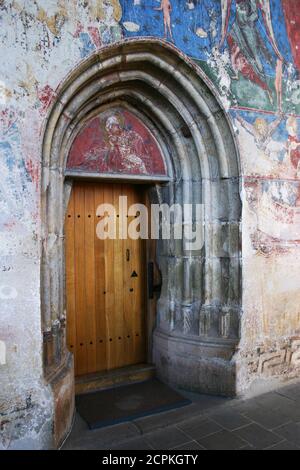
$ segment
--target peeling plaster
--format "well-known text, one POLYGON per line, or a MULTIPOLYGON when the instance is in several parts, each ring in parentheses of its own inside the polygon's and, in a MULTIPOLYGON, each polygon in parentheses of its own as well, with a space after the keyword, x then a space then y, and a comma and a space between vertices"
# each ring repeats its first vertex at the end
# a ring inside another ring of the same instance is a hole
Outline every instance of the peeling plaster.
POLYGON ((0 366, 5 365, 6 363, 6 343, 4 341, 0 340, 0 366))

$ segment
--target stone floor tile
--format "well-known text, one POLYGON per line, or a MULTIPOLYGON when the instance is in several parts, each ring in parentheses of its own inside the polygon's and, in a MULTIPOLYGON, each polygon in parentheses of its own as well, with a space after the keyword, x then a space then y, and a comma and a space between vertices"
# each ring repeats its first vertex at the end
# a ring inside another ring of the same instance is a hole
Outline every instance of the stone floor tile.
POLYGON ((137 439, 136 439, 124 442, 111 447, 111 450, 151 450, 152 448, 150 444, 143 438, 139 438, 137 439))
POLYGON ((290 399, 294 401, 300 401, 300 382, 299 384, 295 384, 285 387, 282 388, 277 391, 277 393, 290 399))
POLYGON ((223 428, 214 421, 208 418, 201 417, 201 418, 188 421, 184 423, 179 424, 178 427, 180 429, 194 440, 198 440, 209 435, 223 430, 223 428))
POLYGON ((299 447, 292 443, 286 440, 277 444, 266 449, 267 450, 300 450, 300 447, 299 447))
POLYGON ((266 409, 270 409, 272 411, 279 409, 281 409, 286 406, 289 406, 293 404, 293 402, 291 399, 279 394, 275 392, 271 392, 266 394, 265 394, 255 397, 254 401, 255 401, 258 406, 261 406, 266 409))
POLYGON ((289 423, 291 420, 290 416, 279 409, 275 412, 268 409, 264 409, 257 406, 254 410, 248 411, 245 415, 250 419, 260 425, 270 430, 275 428, 280 425, 289 423))
POLYGON ((262 409, 263 407, 259 405, 255 399, 251 399, 247 400, 237 400, 231 404, 231 408, 235 410, 237 412, 244 415, 245 414, 249 411, 251 411, 258 408, 258 407, 262 409))
POLYGON ((224 428, 230 431, 246 425, 251 423, 251 421, 235 410, 226 408, 218 411, 215 413, 209 414, 209 418, 216 422, 224 428))
POLYGON ((72 448, 73 449, 85 447, 87 449, 104 449, 108 446, 112 446, 119 442, 134 438, 140 437, 140 433, 134 424, 130 423, 122 423, 114 426, 110 426, 98 429, 92 430, 87 429, 83 430, 79 433, 77 429, 76 434, 72 435, 72 439, 68 439, 62 449, 65 450, 72 448))
POLYGON ((180 422, 190 419, 194 418, 196 416, 204 414, 204 410, 201 410, 197 404, 193 403, 193 404, 177 409, 170 411, 156 414, 142 418, 137 419, 133 421, 143 434, 152 431, 158 430, 167 426, 174 425, 180 422))
POLYGON ((198 442, 194 441, 191 441, 177 447, 175 447, 171 450, 181 451, 182 450, 205 450, 198 442))
POLYGON ((300 423, 290 423, 281 426, 275 429, 274 428, 274 432, 283 438, 299 446, 300 446, 300 423))
POLYGON ((275 434, 260 426, 256 424, 251 424, 232 432, 237 436, 244 440, 252 446, 260 450, 276 444, 282 440, 282 438, 275 434))
POLYGON ((243 447, 248 444, 246 442, 236 435, 228 431, 224 430, 224 431, 219 432, 198 440, 201 446, 208 450, 237 450, 243 447))
POLYGON ((175 447, 188 443, 191 439, 187 435, 177 428, 173 427, 168 428, 163 430, 153 432, 145 435, 145 438, 152 448, 156 450, 168 450, 175 447))

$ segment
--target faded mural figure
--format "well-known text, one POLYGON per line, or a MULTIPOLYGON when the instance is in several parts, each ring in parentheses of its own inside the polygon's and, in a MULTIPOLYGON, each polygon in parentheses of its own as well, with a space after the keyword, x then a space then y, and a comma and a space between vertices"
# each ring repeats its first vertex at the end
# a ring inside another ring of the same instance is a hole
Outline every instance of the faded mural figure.
POLYGON ((273 97, 269 85, 268 85, 263 63, 263 59, 272 66, 274 61, 272 56, 265 44, 264 40, 260 34, 257 26, 259 19, 259 8, 262 14, 269 41, 277 58, 277 62, 275 68, 276 75, 275 82, 275 87, 277 95, 278 107, 281 110, 282 91, 282 76, 283 58, 279 51, 276 43, 271 20, 270 7, 269 0, 236 0, 236 17, 229 33, 228 31, 231 7, 232 0, 222 0, 222 34, 220 46, 223 46, 225 39, 227 39, 231 57, 231 62, 234 73, 233 79, 239 79, 239 72, 245 78, 253 82, 266 92, 271 104, 273 104, 273 97))
MULTIPOLYGON (((240 123, 254 138, 255 142, 259 149, 267 153, 273 150, 273 145, 272 137, 274 133, 282 121, 284 117, 282 115, 278 116, 273 122, 269 124, 264 118, 256 118, 253 124, 252 124, 244 119, 239 115, 237 115, 237 119, 240 123)), ((280 151, 284 146, 284 144, 280 143, 280 151)))
POLYGON ((300 177, 300 141, 298 135, 298 125, 297 120, 294 116, 290 116, 287 121, 286 128, 288 133, 287 150, 287 157, 292 166, 296 171, 296 176, 300 177))
POLYGON ((283 63, 281 60, 277 60, 276 66, 275 83, 275 87, 277 99, 277 103, 278 109, 281 113, 282 109, 282 90, 283 70, 283 63))
POLYGON ((148 175, 153 174, 166 175, 165 165, 159 148, 154 138, 140 120, 129 112, 117 108, 113 111, 105 112, 101 115, 92 119, 77 136, 72 145, 67 165, 68 169, 79 171, 85 171, 97 173, 119 173, 137 175, 148 175))
POLYGON ((300 56, 299 52, 300 44, 300 35, 299 31, 300 17, 300 13, 299 2, 296 0, 281 0, 282 7, 284 15, 286 28, 290 46, 296 69, 300 74, 300 56))
POLYGON ((106 151, 106 158, 105 158, 109 171, 136 172, 147 174, 147 170, 143 160, 149 159, 148 152, 141 137, 134 131, 125 129, 120 118, 116 115, 112 115, 106 121, 105 127, 107 134, 107 138, 109 147, 106 151))
MULTIPOLYGON (((245 120, 240 115, 236 115, 236 119, 248 133, 252 135, 258 148, 269 158, 281 166, 277 168, 280 174, 284 171, 284 175, 291 177, 300 177, 300 141, 298 135, 298 124, 295 116, 291 116, 287 119, 286 126, 286 130, 288 135, 287 140, 274 140, 273 135, 283 120, 283 115, 279 115, 273 122, 269 123, 263 117, 256 118, 253 124, 245 120)), ((273 172, 276 172, 276 168, 273 166, 273 172)))
POLYGON ((274 250, 286 250, 289 243, 300 243, 300 184, 299 180, 300 174, 300 140, 298 134, 298 122, 296 116, 289 116, 286 122, 287 137, 281 141, 272 140, 271 136, 279 122, 280 117, 270 124, 263 118, 257 118, 252 125, 239 116, 238 121, 254 136, 257 145, 272 162, 272 180, 258 180, 250 182, 247 187, 249 207, 257 214, 257 232, 251 236, 253 247, 266 256, 274 250), (279 244, 284 240, 285 246, 279 244), (282 180, 282 174, 286 179, 282 180))
POLYGON ((164 38, 167 39, 169 33, 170 38, 174 43, 173 33, 172 35, 171 16, 172 8, 170 0, 161 0, 161 4, 160 7, 157 7, 153 9, 156 10, 161 11, 163 12, 164 26, 164 38))
POLYGON ((300 71, 300 38, 299 29, 300 15, 299 0, 153 0, 148 2, 144 0, 119 0, 122 7, 122 23, 126 37, 163 36, 169 40, 176 40, 176 46, 189 56, 209 65, 205 70, 209 77, 217 86, 226 105, 232 105, 255 109, 300 114, 299 88, 296 84, 300 71), (161 26, 162 17, 164 22, 164 33, 161 26), (256 94, 254 87, 258 89, 256 94))

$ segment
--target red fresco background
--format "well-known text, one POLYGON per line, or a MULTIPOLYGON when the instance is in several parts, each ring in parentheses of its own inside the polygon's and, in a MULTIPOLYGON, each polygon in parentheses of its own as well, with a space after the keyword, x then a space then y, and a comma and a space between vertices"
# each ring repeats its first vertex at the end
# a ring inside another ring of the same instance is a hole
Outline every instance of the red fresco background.
POLYGON ((73 142, 69 155, 66 169, 71 170, 98 173, 117 173, 139 175, 166 175, 166 170, 164 161, 160 150, 153 136, 139 119, 131 113, 126 110, 118 108, 102 113, 90 121, 78 135, 73 142))
POLYGON ((284 13, 287 32, 293 56, 295 64, 297 68, 298 72, 300 72, 300 30, 299 26, 300 22, 300 4, 299 0, 282 0, 282 6, 284 13))

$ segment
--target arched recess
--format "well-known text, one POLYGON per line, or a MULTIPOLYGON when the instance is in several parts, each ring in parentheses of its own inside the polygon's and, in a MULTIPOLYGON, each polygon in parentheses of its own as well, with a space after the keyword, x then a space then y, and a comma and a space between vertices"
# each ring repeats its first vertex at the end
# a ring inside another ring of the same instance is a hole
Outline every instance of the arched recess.
POLYGON ((65 344, 64 253, 64 216, 71 185, 65 181, 66 160, 72 141, 88 119, 110 106, 120 105, 132 110, 141 118, 158 140, 165 154, 171 177, 170 183, 154 186, 151 200, 161 203, 200 203, 204 205, 204 247, 196 251, 186 251, 184 241, 163 240, 158 243, 157 260, 162 273, 163 285, 157 308, 157 323, 153 338, 153 356, 160 378, 191 390, 231 395, 235 392, 235 369, 233 357, 239 338, 241 260, 240 243, 240 227, 241 205, 239 195, 239 160, 231 128, 221 104, 201 70, 173 46, 163 41, 148 38, 131 40, 109 46, 90 56, 72 71, 57 91, 55 101, 48 115, 44 136, 42 162, 42 212, 43 244, 41 276, 43 326, 45 343, 44 351, 46 374, 49 380, 54 380, 64 366, 66 371, 72 368, 65 344))

